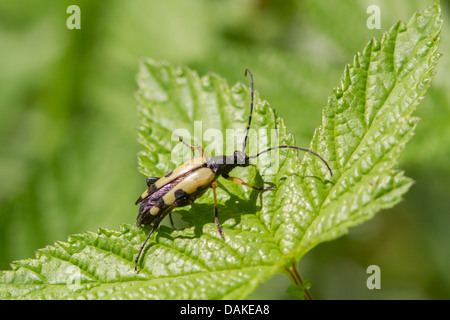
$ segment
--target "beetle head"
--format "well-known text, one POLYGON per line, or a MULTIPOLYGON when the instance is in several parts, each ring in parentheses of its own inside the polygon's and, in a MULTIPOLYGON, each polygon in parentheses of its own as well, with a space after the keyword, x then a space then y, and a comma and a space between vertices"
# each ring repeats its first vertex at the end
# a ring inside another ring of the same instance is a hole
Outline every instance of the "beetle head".
POLYGON ((236 150, 233 155, 234 159, 234 164, 237 164, 235 165, 245 167, 250 165, 250 160, 249 158, 244 152, 236 150))

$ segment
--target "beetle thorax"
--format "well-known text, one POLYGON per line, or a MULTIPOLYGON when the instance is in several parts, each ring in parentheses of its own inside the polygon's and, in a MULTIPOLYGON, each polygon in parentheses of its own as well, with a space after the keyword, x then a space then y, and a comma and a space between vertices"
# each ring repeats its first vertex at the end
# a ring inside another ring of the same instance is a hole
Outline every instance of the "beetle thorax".
POLYGON ((207 167, 214 171, 218 175, 227 175, 232 170, 237 167, 246 167, 250 165, 249 158, 244 152, 239 151, 235 151, 232 156, 220 156, 212 157, 207 160, 207 167))

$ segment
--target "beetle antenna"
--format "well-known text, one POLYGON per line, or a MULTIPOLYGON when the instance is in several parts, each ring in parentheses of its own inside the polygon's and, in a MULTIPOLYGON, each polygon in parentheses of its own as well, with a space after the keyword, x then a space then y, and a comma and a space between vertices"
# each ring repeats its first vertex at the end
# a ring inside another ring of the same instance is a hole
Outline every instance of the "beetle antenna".
POLYGON ((327 162, 318 154, 308 149, 307 149, 294 146, 281 145, 283 146, 272 147, 262 151, 257 154, 258 155, 249 156, 249 158, 256 158, 262 154, 274 149, 285 149, 289 148, 304 151, 310 153, 318 157, 327 167, 332 177, 333 175, 332 171, 331 169, 327 162))
POLYGON ((246 76, 248 72, 250 74, 251 82, 251 98, 250 111, 248 124, 246 129, 246 133, 243 144, 243 148, 242 152, 246 153, 245 152, 246 146, 249 133, 252 116, 254 101, 254 88, 253 75, 250 69, 246 68, 248 69, 245 69, 245 76, 246 76))

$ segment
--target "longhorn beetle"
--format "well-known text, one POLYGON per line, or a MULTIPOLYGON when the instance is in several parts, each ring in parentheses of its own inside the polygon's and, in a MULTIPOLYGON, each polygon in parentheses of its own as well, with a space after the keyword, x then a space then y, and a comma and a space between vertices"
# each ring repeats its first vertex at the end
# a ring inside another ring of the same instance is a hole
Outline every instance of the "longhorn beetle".
POLYGON ((197 145, 191 146, 180 138, 178 140, 193 151, 197 150, 200 154, 162 177, 150 177, 145 180, 148 187, 138 199, 135 204, 140 204, 136 226, 154 224, 142 245, 135 260, 135 269, 137 273, 137 265, 142 252, 149 238, 167 214, 171 213, 174 208, 186 206, 191 204, 211 187, 213 190, 215 223, 219 234, 225 240, 224 235, 219 223, 216 194, 216 189, 219 185, 216 181, 219 176, 239 184, 244 185, 259 191, 263 191, 277 188, 273 186, 265 188, 252 185, 245 182, 239 178, 228 175, 235 167, 246 167, 251 165, 250 160, 258 157, 262 154, 274 149, 290 148, 307 152, 317 156, 327 167, 332 177, 331 168, 321 156, 310 150, 294 146, 283 145, 269 148, 251 156, 247 156, 245 152, 252 118, 254 99, 254 88, 252 71, 245 69, 245 77, 249 72, 251 81, 251 93, 250 112, 245 137, 243 143, 242 151, 236 150, 232 156, 217 156, 213 157, 203 150, 201 146, 197 145))

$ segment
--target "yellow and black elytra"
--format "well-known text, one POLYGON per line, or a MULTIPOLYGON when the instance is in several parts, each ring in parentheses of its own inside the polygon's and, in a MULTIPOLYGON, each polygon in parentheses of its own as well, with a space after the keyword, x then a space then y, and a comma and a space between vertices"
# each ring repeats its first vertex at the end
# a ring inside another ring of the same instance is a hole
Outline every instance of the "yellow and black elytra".
POLYGON ((235 167, 246 167, 250 165, 250 159, 255 158, 266 152, 274 149, 291 148, 311 153, 321 159, 327 167, 332 177, 332 171, 328 164, 321 156, 314 152, 307 149, 291 146, 284 145, 269 148, 252 156, 248 156, 245 154, 252 116, 254 100, 254 93, 253 76, 250 70, 246 68, 245 75, 250 74, 251 82, 251 101, 249 118, 243 143, 242 151, 236 150, 232 156, 219 156, 213 157, 203 150, 201 146, 197 145, 191 146, 184 142, 180 136, 179 141, 192 150, 199 152, 199 156, 197 156, 160 178, 156 177, 150 177, 146 179, 148 187, 135 203, 140 205, 136 226, 152 224, 154 225, 143 243, 135 260, 135 271, 137 271, 137 265, 141 254, 149 238, 159 225, 166 215, 171 213, 174 208, 186 206, 191 204, 198 198, 204 194, 208 188, 213 188, 214 204, 214 214, 216 227, 221 237, 225 240, 224 235, 219 223, 218 216, 216 193, 217 184, 216 179, 220 176, 239 184, 244 185, 259 191, 263 191, 272 189, 277 187, 272 186, 267 188, 254 186, 245 182, 239 178, 229 176, 229 174, 235 167))

